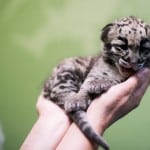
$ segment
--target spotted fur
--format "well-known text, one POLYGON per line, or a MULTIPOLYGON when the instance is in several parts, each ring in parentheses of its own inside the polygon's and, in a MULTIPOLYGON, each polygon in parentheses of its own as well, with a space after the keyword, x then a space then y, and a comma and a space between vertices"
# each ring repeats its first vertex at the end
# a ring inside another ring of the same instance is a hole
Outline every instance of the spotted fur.
POLYGON ((81 130, 89 139, 97 144, 102 146, 106 150, 110 149, 107 144, 102 137, 102 136, 95 132, 90 125, 86 117, 86 111, 91 102, 98 96, 107 91, 111 86, 115 85, 124 81, 131 75, 140 69, 144 67, 149 67, 150 61, 150 26, 140 19, 136 19, 138 18, 131 16, 116 20, 116 21, 107 25, 102 29, 101 37, 102 43, 103 41, 102 53, 97 56, 89 57, 79 57, 66 59, 55 68, 52 75, 46 82, 43 89, 43 95, 48 99, 54 102, 66 111, 70 118, 78 125, 81 130))

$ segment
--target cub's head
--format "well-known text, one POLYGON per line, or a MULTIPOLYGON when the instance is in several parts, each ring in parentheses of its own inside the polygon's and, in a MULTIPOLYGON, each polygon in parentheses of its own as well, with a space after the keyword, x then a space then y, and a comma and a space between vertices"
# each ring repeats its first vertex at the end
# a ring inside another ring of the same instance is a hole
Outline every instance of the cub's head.
POLYGON ((136 18, 137 17, 129 16, 131 17, 127 17, 119 19, 114 22, 107 25, 102 29, 101 39, 104 45, 104 57, 113 61, 120 71, 121 72, 129 70, 136 71, 146 66, 149 66, 150 62, 150 26, 140 19, 136 18))

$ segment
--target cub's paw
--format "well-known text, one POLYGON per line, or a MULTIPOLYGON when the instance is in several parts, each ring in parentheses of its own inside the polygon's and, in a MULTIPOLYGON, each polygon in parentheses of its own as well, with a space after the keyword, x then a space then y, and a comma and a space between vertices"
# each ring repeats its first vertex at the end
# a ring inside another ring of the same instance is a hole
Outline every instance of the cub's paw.
POLYGON ((102 94, 102 93, 107 91, 110 87, 110 83, 108 83, 104 81, 103 82, 101 81, 96 81, 98 82, 94 81, 96 82, 92 83, 88 92, 90 94, 94 94, 98 95, 102 94))
POLYGON ((70 102, 66 102, 64 106, 64 108, 66 112, 70 112, 82 110, 86 110, 90 104, 92 102, 90 100, 86 100, 84 101, 80 101, 70 102))

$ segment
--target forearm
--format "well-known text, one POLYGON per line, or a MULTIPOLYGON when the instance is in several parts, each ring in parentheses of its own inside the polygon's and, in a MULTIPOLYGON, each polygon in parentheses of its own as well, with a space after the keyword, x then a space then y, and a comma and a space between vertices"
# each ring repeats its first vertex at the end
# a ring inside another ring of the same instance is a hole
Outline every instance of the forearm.
POLYGON ((39 97, 36 106, 37 111, 39 115, 39 117, 28 135, 25 140, 21 147, 21 150, 46 150, 55 149, 58 144, 61 140, 68 129, 70 125, 70 122, 68 117, 63 110, 50 101, 46 100, 42 95, 40 96, 39 97))
POLYGON ((39 150, 43 149, 46 150, 55 149, 58 144, 67 130, 69 126, 69 122, 68 120, 63 118, 64 119, 57 119, 57 117, 54 121, 54 119, 51 120, 45 117, 41 116, 37 121, 30 132, 23 144, 21 148, 21 150, 39 150))
POLYGON ((40 116, 39 118, 31 130, 26 139, 21 147, 21 150, 46 150, 55 149, 56 147, 63 137, 65 133, 69 127, 70 123, 67 117, 59 118, 56 115, 56 119, 55 117, 49 117, 49 118, 45 116, 40 116))
POLYGON ((70 127, 63 139, 56 149, 57 150, 64 150, 62 149, 69 150, 85 150, 83 149, 90 150, 96 150, 96 149, 95 145, 88 140, 83 134, 77 126, 73 123, 70 127))

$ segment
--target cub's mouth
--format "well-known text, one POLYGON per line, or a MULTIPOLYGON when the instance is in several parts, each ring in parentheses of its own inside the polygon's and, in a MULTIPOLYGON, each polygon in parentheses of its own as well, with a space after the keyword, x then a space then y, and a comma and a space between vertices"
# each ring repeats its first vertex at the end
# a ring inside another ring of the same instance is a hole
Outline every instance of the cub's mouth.
POLYGON ((120 66, 125 68, 130 69, 132 68, 130 64, 131 63, 126 62, 124 59, 120 58, 119 60, 119 64, 120 66))
POLYGON ((128 78, 128 77, 132 75, 136 72, 135 69, 134 70, 130 63, 127 62, 121 58, 120 57, 118 64, 118 66, 119 64, 118 69, 121 75, 128 78))
POLYGON ((145 63, 146 62, 138 63, 130 63, 121 58, 119 60, 119 64, 121 67, 122 68, 127 69, 125 70, 130 70, 137 71, 143 68, 145 63))

